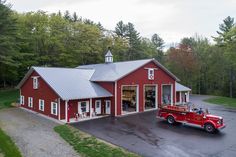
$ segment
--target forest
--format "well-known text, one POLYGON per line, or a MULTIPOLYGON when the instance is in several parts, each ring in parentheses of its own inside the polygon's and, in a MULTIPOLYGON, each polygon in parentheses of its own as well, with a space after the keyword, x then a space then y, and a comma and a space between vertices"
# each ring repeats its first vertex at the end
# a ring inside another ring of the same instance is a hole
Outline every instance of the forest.
POLYGON ((104 56, 109 46, 114 56, 114 61, 121 61, 154 58, 165 66, 180 79, 182 84, 190 87, 195 94, 206 94, 236 97, 236 82, 235 78, 236 68, 236 25, 233 17, 227 16, 219 25, 219 29, 215 30, 218 36, 212 36, 213 42, 206 38, 197 34, 191 37, 185 37, 177 44, 164 51, 165 42, 158 34, 158 32, 153 32, 151 39, 142 37, 133 24, 129 22, 118 21, 115 28, 112 30, 105 29, 102 24, 93 21, 80 16, 76 13, 65 12, 49 13, 43 11, 19 13, 11 9, 11 5, 4 1, 0 0, 0 88, 14 88, 31 66, 60 67, 75 67, 83 64, 100 63, 104 62, 104 56))

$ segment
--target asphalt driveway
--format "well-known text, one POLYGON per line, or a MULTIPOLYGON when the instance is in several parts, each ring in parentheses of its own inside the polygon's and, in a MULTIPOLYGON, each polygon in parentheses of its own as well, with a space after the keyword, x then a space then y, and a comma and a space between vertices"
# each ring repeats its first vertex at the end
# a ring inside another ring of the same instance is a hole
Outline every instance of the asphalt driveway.
POLYGON ((207 107, 212 114, 223 116, 225 122, 227 126, 224 130, 216 134, 209 134, 200 129, 182 125, 176 125, 172 126, 161 120, 157 120, 155 117, 155 111, 147 112, 139 114, 126 116, 127 117, 114 118, 108 117, 106 118, 76 123, 72 125, 97 137, 137 153, 144 156, 159 157, 167 156, 170 157, 201 157, 205 156, 214 157, 231 157, 236 156, 236 110, 228 109, 218 105, 214 105, 207 103, 201 101, 208 96, 191 96, 191 101, 205 108, 207 107))
POLYGON ((31 113, 19 108, 12 108, 0 110, 0 126, 15 142, 24 157, 76 157, 78 156, 70 145, 61 138, 53 129, 58 124, 52 121, 40 116, 36 114, 31 113))

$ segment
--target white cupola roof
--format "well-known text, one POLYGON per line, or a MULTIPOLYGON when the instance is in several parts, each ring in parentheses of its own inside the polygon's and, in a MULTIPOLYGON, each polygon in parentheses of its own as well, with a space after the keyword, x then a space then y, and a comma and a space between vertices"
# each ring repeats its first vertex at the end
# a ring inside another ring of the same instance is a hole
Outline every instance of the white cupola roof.
POLYGON ((112 63, 113 61, 113 56, 110 50, 109 48, 105 56, 105 63, 112 63))

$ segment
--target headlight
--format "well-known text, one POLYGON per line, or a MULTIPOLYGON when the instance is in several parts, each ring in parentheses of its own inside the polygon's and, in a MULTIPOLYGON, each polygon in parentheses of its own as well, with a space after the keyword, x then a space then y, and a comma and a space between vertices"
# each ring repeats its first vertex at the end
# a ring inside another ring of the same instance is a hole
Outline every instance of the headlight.
POLYGON ((217 124, 222 124, 222 119, 219 119, 217 122, 217 124))

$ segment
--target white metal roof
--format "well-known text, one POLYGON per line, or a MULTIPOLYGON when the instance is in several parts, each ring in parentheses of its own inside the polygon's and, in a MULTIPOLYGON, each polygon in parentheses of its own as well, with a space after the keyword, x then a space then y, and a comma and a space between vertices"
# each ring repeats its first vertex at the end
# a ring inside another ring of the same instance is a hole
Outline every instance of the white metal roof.
POLYGON ((89 81, 94 72, 94 70, 88 69, 64 68, 60 68, 38 67, 32 67, 20 83, 19 82, 18 88, 20 88, 31 73, 32 73, 34 69, 58 95, 64 100, 68 100, 79 99, 88 98, 105 97, 109 97, 113 95, 97 84, 93 82, 89 81))
POLYGON ((157 61, 154 59, 147 59, 143 60, 137 60, 133 61, 117 62, 111 63, 95 64, 78 66, 77 68, 82 69, 94 69, 95 71, 91 78, 91 81, 114 81, 118 80, 123 77, 134 71, 140 67, 152 61, 165 71, 172 77, 176 80, 179 81, 179 79, 173 74, 169 71, 162 65, 157 61))
POLYGON ((177 92, 178 91, 191 91, 191 89, 187 87, 176 82, 175 87, 177 92))

